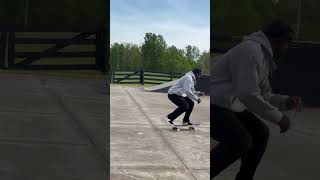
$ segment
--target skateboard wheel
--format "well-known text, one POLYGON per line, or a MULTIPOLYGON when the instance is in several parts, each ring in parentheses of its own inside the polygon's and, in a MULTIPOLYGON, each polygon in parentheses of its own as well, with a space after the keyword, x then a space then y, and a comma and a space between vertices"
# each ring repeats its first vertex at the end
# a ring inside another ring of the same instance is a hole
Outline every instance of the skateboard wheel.
POLYGON ((195 131, 195 128, 193 127, 189 127, 189 130, 194 131, 195 131))

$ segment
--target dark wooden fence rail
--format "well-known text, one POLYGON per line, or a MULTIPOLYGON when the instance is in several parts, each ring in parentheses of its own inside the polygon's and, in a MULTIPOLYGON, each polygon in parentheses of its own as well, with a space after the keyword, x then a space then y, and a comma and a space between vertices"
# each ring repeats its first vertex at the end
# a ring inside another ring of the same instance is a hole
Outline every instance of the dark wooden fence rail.
POLYGON ((162 72, 148 71, 141 70, 139 71, 112 71, 112 81, 113 83, 126 84, 142 84, 140 85, 149 84, 156 84, 154 85, 161 84, 167 82, 172 81, 177 78, 179 78, 183 76, 183 74, 179 73, 166 73, 162 72))

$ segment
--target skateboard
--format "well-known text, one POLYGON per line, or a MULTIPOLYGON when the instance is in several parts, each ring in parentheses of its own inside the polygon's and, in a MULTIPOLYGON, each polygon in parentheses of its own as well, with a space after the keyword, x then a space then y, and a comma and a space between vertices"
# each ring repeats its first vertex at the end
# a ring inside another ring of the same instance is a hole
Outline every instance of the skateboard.
POLYGON ((181 130, 182 129, 184 128, 182 127, 188 127, 189 131, 196 131, 196 126, 197 128, 200 124, 189 125, 185 125, 179 124, 181 125, 174 125, 172 128, 172 130, 177 131, 177 132, 181 130))

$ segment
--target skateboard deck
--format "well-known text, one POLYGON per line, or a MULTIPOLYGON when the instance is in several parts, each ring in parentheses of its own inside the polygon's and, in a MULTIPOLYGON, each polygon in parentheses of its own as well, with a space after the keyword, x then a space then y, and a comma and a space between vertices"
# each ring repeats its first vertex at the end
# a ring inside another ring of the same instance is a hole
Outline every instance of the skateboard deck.
POLYGON ((171 128, 174 129, 172 130, 179 131, 185 127, 189 129, 189 131, 196 131, 196 126, 197 128, 200 124, 189 125, 185 125, 179 124, 181 125, 175 125, 171 128))

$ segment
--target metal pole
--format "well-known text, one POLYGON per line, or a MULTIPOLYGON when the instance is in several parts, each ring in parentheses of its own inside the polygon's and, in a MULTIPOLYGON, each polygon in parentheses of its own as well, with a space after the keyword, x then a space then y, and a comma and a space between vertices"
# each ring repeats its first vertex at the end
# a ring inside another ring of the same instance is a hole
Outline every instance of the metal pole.
POLYGON ((8 49, 9 35, 9 33, 5 32, 6 34, 5 39, 6 37, 5 42, 6 42, 5 45, 5 55, 4 59, 5 57, 4 62, 4 68, 8 68, 9 67, 8 63, 9 62, 8 58, 9 60, 8 49))
POLYGON ((25 20, 24 18, 25 22, 25 25, 29 24, 28 23, 29 9, 29 0, 26 0, 25 14, 25 20))
POLYGON ((297 29, 296 38, 298 41, 300 33, 301 18, 301 0, 298 0, 298 8, 297 23, 297 29))
POLYGON ((118 54, 117 58, 118 56, 118 64, 117 67, 118 65, 117 69, 120 70, 119 66, 120 68, 119 58, 120 54, 119 53, 119 45, 117 49, 118 51, 117 55, 118 54))
POLYGON ((203 64, 201 65, 203 65, 202 69, 202 73, 204 73, 205 69, 205 56, 203 59, 203 64))

